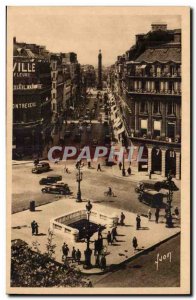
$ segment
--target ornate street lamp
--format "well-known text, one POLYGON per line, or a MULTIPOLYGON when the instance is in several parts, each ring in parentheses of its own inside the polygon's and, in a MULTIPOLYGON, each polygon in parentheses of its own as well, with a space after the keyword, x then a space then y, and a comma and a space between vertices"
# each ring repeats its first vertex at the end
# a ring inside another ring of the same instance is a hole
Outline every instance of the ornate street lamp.
POLYGON ((166 227, 171 228, 173 227, 172 215, 171 211, 172 205, 171 205, 173 198, 172 183, 173 183, 172 178, 173 177, 169 174, 168 173, 167 180, 168 185, 169 189, 169 192, 167 196, 167 204, 166 221, 166 227))
POLYGON ((78 171, 76 175, 76 180, 78 183, 78 190, 77 195, 76 202, 82 202, 81 195, 81 191, 80 182, 82 181, 83 173, 81 171, 81 164, 82 163, 78 162, 78 166, 77 167, 78 171))
POLYGON ((89 200, 88 203, 86 206, 87 220, 86 235, 86 239, 87 247, 85 251, 84 250, 85 259, 84 268, 86 269, 90 269, 91 267, 91 260, 92 250, 90 248, 90 236, 91 238, 90 231, 90 217, 92 206, 92 205, 89 200))

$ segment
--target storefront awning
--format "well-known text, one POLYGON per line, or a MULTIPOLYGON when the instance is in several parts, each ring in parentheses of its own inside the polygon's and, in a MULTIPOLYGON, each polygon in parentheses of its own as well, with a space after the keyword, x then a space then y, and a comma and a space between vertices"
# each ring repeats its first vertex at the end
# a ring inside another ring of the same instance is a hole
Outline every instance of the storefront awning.
POLYGON ((112 108, 112 112, 113 110, 114 112, 118 109, 117 108, 116 106, 112 106, 111 110, 112 108))
POLYGON ((111 116, 111 117, 112 122, 115 118, 115 114, 112 113, 111 116))
POLYGON ((120 117, 117 117, 114 122, 115 127, 117 124, 117 123, 121 122, 120 117))
POLYGON ((125 129, 123 125, 122 128, 121 128, 116 132, 119 134, 120 134, 125 131, 125 129))
POLYGON ((114 127, 118 130, 122 125, 121 119, 120 121, 116 122, 115 121, 114 127))

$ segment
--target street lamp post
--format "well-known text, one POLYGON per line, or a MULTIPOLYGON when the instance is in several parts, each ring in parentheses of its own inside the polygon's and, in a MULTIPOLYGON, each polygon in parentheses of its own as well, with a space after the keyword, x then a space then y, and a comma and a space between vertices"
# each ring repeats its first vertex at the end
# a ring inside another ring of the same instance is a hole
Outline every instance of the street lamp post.
POLYGON ((91 267, 91 258, 92 250, 90 248, 90 215, 91 213, 92 205, 89 200, 87 206, 86 204, 87 216, 87 222, 86 235, 86 239, 87 247, 85 251, 84 252, 85 256, 85 260, 84 267, 86 269, 90 269, 91 267))
POLYGON ((83 174, 81 171, 81 163, 78 163, 78 168, 77 166, 78 170, 78 173, 76 175, 76 180, 78 183, 78 190, 77 195, 76 202, 82 202, 81 195, 81 189, 80 184, 82 180, 83 174))
POLYGON ((167 204, 166 221, 166 227, 171 228, 173 227, 172 216, 171 210, 172 206, 171 204, 173 199, 172 182, 173 182, 172 179, 171 175, 169 174, 167 178, 167 180, 169 188, 169 192, 167 198, 167 204))
POLYGON ((124 152, 124 141, 122 138, 123 155, 122 168, 122 176, 125 176, 126 175, 125 170, 125 165, 124 152))

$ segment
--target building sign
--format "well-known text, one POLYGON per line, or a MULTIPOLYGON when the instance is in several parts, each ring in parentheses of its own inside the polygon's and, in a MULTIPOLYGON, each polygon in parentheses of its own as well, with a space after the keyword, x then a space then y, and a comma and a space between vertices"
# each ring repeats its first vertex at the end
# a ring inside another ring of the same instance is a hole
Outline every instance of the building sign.
POLYGON ((22 62, 16 61, 15 63, 14 61, 13 70, 13 76, 16 77, 31 77, 33 73, 34 74, 36 70, 35 71, 36 66, 35 62, 25 61, 27 62, 22 62))
POLYGON ((36 102, 33 102, 29 103, 21 103, 13 104, 13 108, 16 109, 27 109, 36 107, 36 102))

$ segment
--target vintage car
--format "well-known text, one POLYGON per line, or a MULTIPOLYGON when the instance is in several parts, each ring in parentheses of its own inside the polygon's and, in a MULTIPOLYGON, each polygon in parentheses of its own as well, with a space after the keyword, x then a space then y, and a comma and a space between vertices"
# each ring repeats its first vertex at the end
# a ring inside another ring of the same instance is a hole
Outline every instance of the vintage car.
MULTIPOLYGON (((138 183, 136 188, 135 189, 135 190, 138 194, 141 190, 146 189, 150 189, 154 190, 158 192, 162 189, 166 189, 169 190, 169 182, 167 180, 161 181, 145 180, 143 181, 138 183)), ((176 191, 180 190, 178 188, 172 180, 171 183, 171 189, 172 191, 176 191)))
POLYGON ((165 180, 161 182, 160 181, 160 185, 162 189, 167 189, 168 191, 170 187, 172 191, 178 191, 179 189, 174 182, 175 181, 171 181, 171 187, 169 186, 170 184, 168 181, 169 180, 165 180))
POLYGON ((39 182, 40 185, 46 185, 55 183, 62 180, 62 176, 60 175, 51 175, 53 176, 49 176, 46 178, 42 178, 39 182))
POLYGON ((144 190, 145 189, 151 189, 156 191, 159 192, 161 188, 161 182, 157 181, 149 180, 145 180, 143 181, 138 183, 136 189, 135 187, 135 192, 140 193, 140 191, 144 190))
POLYGON ((163 202, 163 200, 165 197, 166 199, 168 194, 161 193, 154 190, 142 190, 144 191, 140 191, 138 198, 138 199, 140 202, 144 202, 152 207, 161 207, 163 202))
POLYGON ((53 184, 49 186, 44 187, 41 191, 42 191, 42 193, 56 194, 65 195, 70 195, 71 193, 68 185, 63 183, 61 184, 53 184))
POLYGON ((32 173, 38 174, 44 172, 46 172, 50 170, 50 166, 49 163, 45 162, 41 162, 39 163, 32 169, 32 173))

